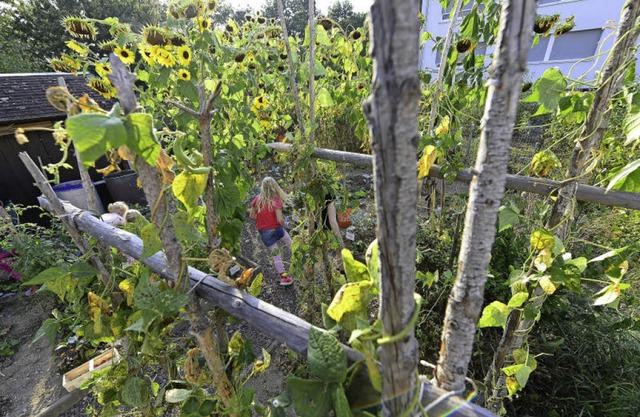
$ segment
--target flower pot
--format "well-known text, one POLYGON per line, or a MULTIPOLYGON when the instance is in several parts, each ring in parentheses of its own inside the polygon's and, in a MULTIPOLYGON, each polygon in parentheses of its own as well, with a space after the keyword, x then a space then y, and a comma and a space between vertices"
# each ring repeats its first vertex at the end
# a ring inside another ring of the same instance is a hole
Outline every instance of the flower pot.
MULTIPOLYGON (((61 183, 52 187, 59 199, 68 201, 68 202, 77 207, 84 210, 89 210, 87 199, 87 195, 83 187, 81 179, 61 183)), ((104 209, 94 186, 92 186, 98 207, 99 213, 104 213, 104 209)))
POLYGON ((352 225, 352 221, 350 220, 351 210, 348 210, 342 213, 338 213, 337 216, 338 224, 340 228, 347 228, 351 226, 352 225))
POLYGON ((109 193, 114 201, 121 201, 134 204, 147 205, 143 190, 137 187, 137 183, 138 177, 134 170, 122 170, 124 171, 114 172, 104 177, 107 189, 109 193))

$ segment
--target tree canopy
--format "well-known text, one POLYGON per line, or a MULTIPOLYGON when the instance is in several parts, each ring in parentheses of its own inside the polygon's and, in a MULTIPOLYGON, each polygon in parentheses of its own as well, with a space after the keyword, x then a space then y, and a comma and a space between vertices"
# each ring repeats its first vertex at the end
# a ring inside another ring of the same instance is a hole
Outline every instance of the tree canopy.
POLYGON ((328 17, 334 20, 345 30, 355 29, 363 26, 367 14, 363 12, 358 13, 353 11, 353 4, 348 0, 336 0, 329 8, 328 13, 328 17))

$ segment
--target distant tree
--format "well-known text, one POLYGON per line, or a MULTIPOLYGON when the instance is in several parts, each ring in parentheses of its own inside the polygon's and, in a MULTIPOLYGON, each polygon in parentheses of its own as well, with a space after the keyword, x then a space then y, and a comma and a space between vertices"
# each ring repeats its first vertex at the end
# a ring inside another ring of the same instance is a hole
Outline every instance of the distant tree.
MULTIPOLYGON (((283 0, 285 18, 289 34, 301 37, 304 36, 305 30, 308 23, 309 14, 308 13, 309 0, 283 0)), ((276 0, 269 0, 260 11, 261 14, 268 18, 272 18, 279 19, 277 4, 276 0)), ((314 14, 318 17, 318 11, 316 7, 314 14)))
POLYGON ((48 70, 47 59, 60 55, 66 51, 65 41, 68 39, 61 21, 68 16, 84 16, 99 19, 110 17, 117 17, 121 22, 131 24, 133 30, 140 30, 147 24, 156 24, 165 17, 165 6, 153 0, 104 0, 100 1, 84 0, 9 0, 5 2, 3 28, 7 26, 8 30, 0 30, 0 45, 29 45, 29 51, 25 52, 30 61, 26 62, 18 57, 15 62, 20 64, 13 71, 26 72, 37 70, 44 71, 48 70))
POLYGON ((33 63, 33 58, 30 52, 31 49, 16 41, 15 37, 12 32, 11 22, 7 14, 8 9, 0 8, 0 51, 2 51, 2 58, 0 61, 0 73, 32 72, 38 68, 33 63))
POLYGON ((255 14, 252 8, 247 7, 245 8, 235 8, 232 4, 225 2, 221 2, 218 6, 216 13, 212 16, 212 22, 214 27, 218 27, 224 25, 228 20, 230 18, 238 23, 244 22, 245 15, 250 14, 248 15, 255 14))
POLYGON ((338 0, 331 4, 328 11, 328 17, 336 21, 344 30, 348 32, 352 29, 362 27, 366 17, 366 13, 363 12, 359 13, 354 12, 352 3, 348 0, 338 0))

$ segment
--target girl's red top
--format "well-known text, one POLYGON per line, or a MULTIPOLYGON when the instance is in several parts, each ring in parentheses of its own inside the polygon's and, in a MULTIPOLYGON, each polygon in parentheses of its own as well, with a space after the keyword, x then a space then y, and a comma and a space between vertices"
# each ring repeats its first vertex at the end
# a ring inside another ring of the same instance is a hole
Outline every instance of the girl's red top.
MULTIPOLYGON (((265 204, 262 210, 257 210, 257 214, 256 225, 257 230, 261 230, 272 229, 280 226, 277 219, 276 211, 282 208, 283 204, 278 198, 274 198, 273 201, 274 202, 272 211, 268 209, 268 204, 265 204)), ((253 199, 250 206, 255 207, 259 198, 259 195, 253 199)))

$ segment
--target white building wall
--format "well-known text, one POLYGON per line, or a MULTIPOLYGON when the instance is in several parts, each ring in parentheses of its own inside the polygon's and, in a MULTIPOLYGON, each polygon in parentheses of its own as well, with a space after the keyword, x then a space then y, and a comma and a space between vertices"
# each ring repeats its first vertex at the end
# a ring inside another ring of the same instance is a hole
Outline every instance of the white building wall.
MULTIPOLYGON (((548 68, 559 67, 564 75, 574 79, 580 78, 586 81, 593 81, 596 77, 596 71, 600 70, 613 44, 615 33, 615 27, 620 17, 620 12, 626 0, 539 0, 538 15, 549 15, 560 14, 560 21, 574 14, 576 26, 569 33, 557 38, 552 35, 544 38, 540 36, 540 42, 532 52, 528 64, 528 74, 524 77, 534 81, 548 68), (581 57, 589 52, 594 51, 595 57, 585 59, 581 57)), ((436 37, 445 37, 449 26, 449 17, 443 18, 443 10, 437 0, 422 0, 422 13, 426 16, 425 28, 436 37)), ((436 53, 432 49, 435 41, 431 40, 425 43, 421 52, 420 62, 423 69, 437 73, 436 53)), ((492 49, 488 49, 486 63, 490 64, 492 49)))

